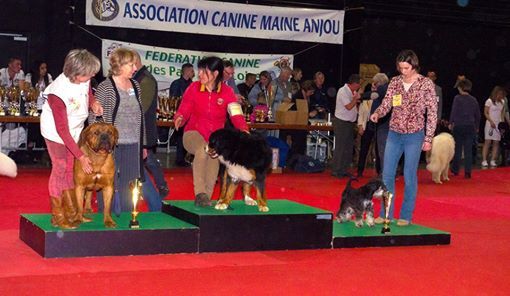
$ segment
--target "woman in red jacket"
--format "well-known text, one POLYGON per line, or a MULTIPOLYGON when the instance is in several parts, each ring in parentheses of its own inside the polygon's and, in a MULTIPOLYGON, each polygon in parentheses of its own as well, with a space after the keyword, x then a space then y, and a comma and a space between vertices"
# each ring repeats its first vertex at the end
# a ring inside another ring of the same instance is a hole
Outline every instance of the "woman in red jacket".
POLYGON ((226 119, 228 113, 233 124, 237 129, 248 132, 248 127, 244 119, 241 107, 238 102, 232 89, 226 85, 222 84, 223 76, 223 61, 217 57, 208 57, 200 60, 198 64, 198 73, 199 81, 192 83, 185 92, 180 107, 176 113, 174 122, 176 130, 186 124, 184 128, 183 144, 186 150, 195 156, 192 167, 195 198, 195 205, 204 207, 212 205, 210 200, 218 174, 219 166, 219 161, 210 157, 204 150, 209 140, 209 136, 215 131, 224 127, 226 119))

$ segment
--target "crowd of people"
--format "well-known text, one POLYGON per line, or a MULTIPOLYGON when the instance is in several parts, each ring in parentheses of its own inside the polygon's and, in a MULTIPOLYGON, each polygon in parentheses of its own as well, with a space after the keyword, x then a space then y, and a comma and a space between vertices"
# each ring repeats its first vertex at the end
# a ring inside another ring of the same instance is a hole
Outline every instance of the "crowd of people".
MULTIPOLYGON (((339 87, 334 99, 329 95, 325 85, 326 78, 323 72, 303 73, 302 69, 282 63, 278 73, 266 70, 256 73, 247 73, 244 81, 237 84, 234 79, 235 67, 229 60, 212 57, 202 58, 197 65, 198 80, 194 81, 195 71, 193 64, 183 64, 179 78, 171 83, 169 96, 183 98, 174 116, 176 148, 176 166, 187 166, 186 153, 194 156, 192 163, 195 205, 209 207, 220 164, 203 150, 211 133, 227 125, 249 133, 245 113, 261 109, 268 121, 283 102, 307 101, 309 119, 332 121, 335 138, 333 157, 330 163, 332 176, 340 178, 363 176, 367 162, 373 160, 374 167, 390 191, 394 193, 395 178, 400 171, 404 173, 405 186, 402 207, 398 224, 404 226, 411 222, 417 193, 417 173, 422 151, 430 151, 433 136, 441 131, 452 132, 456 143, 455 154, 451 168, 453 175, 459 175, 462 158, 465 178, 471 178, 473 161, 482 114, 478 100, 471 95, 472 82, 463 75, 459 75, 454 88, 457 94, 448 100, 444 100, 442 88, 437 83, 437 70, 429 70, 425 76, 421 75, 418 57, 412 50, 403 50, 397 55, 395 64, 398 74, 390 79, 385 73, 377 73, 370 79, 367 88, 359 74, 351 74, 344 85, 339 87), (444 104, 451 100, 449 108, 444 104), (302 80, 309 75, 312 79, 302 80)), ((65 60, 63 72, 55 80, 48 72, 48 64, 38 60, 26 76, 22 69, 22 60, 11 57, 6 68, 0 69, 0 86, 5 87, 36 88, 40 90, 37 106, 41 113, 40 134, 39 127, 29 126, 28 147, 45 144, 52 162, 52 170, 49 185, 54 225, 64 228, 72 228, 75 221, 65 219, 61 208, 68 206, 68 191, 72 189, 72 162, 77 158, 86 172, 90 171, 90 162, 77 146, 77 138, 87 121, 92 124, 100 115, 105 122, 113 124, 119 132, 119 141, 115 151, 115 184, 114 211, 132 211, 128 185, 134 179, 142 179, 145 198, 151 211, 160 211, 162 199, 168 195, 169 189, 159 162, 155 154, 159 137, 167 137, 168 130, 157 128, 158 84, 135 50, 120 48, 112 52, 109 57, 110 75, 93 90, 90 81, 100 69, 99 60, 87 50, 71 50, 65 60)), ((509 124, 507 91, 502 87, 496 85, 483 106, 485 121, 481 168, 498 166, 502 125, 509 124)), ((289 159, 293 156, 306 154, 307 131, 282 131, 266 135, 275 137, 290 148, 289 159)), ((377 222, 382 223, 383 212, 377 222)), ((393 206, 388 214, 393 217, 393 206)), ((99 209, 103 205, 98 197, 99 209)))

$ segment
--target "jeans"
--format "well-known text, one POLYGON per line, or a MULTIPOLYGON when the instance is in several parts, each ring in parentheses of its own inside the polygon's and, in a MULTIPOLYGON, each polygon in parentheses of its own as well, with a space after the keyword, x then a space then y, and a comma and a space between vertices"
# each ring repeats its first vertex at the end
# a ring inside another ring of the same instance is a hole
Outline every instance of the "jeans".
MULTIPOLYGON (((153 178, 157 188, 163 187, 167 187, 167 183, 164 177, 164 173, 160 163, 152 149, 147 149, 147 157, 144 162, 145 166, 147 170, 153 178)), ((146 176, 148 176, 147 173, 146 176)))
POLYGON ((465 125, 463 126, 454 126, 453 131, 453 135, 455 142, 455 152, 453 161, 451 169, 455 173, 459 172, 461 158, 462 156, 462 151, 464 151, 464 171, 467 175, 471 173, 472 163, 472 159, 473 155, 472 152, 473 144, 473 140, 475 137, 475 126, 465 125))
POLYGON ((377 126, 376 129, 376 133, 377 151, 379 158, 380 164, 379 162, 380 172, 382 172, 384 168, 384 160, 385 150, 389 128, 388 126, 377 126))
MULTIPOLYGON (((418 184, 417 173, 420 156, 424 138, 424 130, 409 134, 403 134, 389 130, 385 149, 383 173, 383 181, 388 189, 393 195, 393 200, 390 208, 389 219, 393 219, 395 195, 395 179, 397 167, 402 154, 405 154, 404 167, 404 180, 405 182, 403 203, 400 212, 400 218, 411 222, 415 204, 418 184)), ((381 207, 380 216, 384 217, 385 212, 384 207, 381 207)))
POLYGON ((156 190, 147 170, 148 169, 144 169, 145 179, 145 180, 142 184, 142 191, 143 197, 148 206, 149 210, 149 211, 153 212, 157 211, 161 211, 162 205, 161 198, 159 194, 156 190))

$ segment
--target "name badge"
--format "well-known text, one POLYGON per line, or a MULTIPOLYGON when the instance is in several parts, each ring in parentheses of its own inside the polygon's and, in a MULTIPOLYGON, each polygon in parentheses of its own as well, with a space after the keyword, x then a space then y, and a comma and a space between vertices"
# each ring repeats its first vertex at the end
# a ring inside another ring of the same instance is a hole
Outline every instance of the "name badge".
POLYGON ((402 96, 401 94, 397 94, 392 97, 392 105, 393 107, 397 107, 402 105, 402 96))

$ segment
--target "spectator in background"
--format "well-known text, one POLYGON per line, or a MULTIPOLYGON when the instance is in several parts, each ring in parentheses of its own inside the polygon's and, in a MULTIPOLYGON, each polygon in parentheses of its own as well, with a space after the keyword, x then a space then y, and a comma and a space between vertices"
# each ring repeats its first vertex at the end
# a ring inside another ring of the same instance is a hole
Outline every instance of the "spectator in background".
POLYGON ((47 63, 44 61, 35 61, 32 68, 30 73, 27 74, 25 78, 25 82, 29 84, 30 87, 33 87, 40 91, 39 96, 37 100, 37 109, 42 111, 42 106, 45 100, 43 93, 44 89, 53 81, 52 75, 48 72, 47 63))
MULTIPOLYGON (((186 63, 181 66, 181 75, 179 79, 175 80, 171 83, 170 90, 170 97, 182 97, 184 93, 188 86, 192 83, 192 79, 194 78, 195 74, 194 70, 193 65, 189 63, 186 63)), ((176 154, 175 165, 179 167, 189 167, 190 165, 186 160, 186 153, 185 149, 183 145, 183 129, 174 131, 174 136, 176 143, 176 154)), ((168 127, 164 129, 168 131, 168 127)))
POLYGON ((279 76, 275 80, 271 81, 271 93, 273 94, 272 101, 269 106, 272 111, 273 115, 275 115, 277 110, 281 103, 286 102, 290 102, 292 99, 291 84, 289 80, 292 73, 292 68, 285 66, 281 68, 279 76))
POLYGON ((438 117, 438 121, 442 118, 443 100, 442 88, 436 83, 437 77, 436 71, 434 70, 429 70, 427 73, 427 77, 434 82, 434 83, 436 94, 438 105, 438 109, 437 113, 438 117))
MULTIPOLYGON (((376 171, 378 175, 382 172, 381 160, 384 156, 384 145, 386 141, 387 129, 386 130, 386 135, 380 135, 384 138, 379 146, 376 135, 377 131, 377 124, 368 120, 370 116, 380 104, 384 97, 389 79, 384 73, 376 73, 372 79, 371 90, 364 92, 361 103, 359 107, 358 126, 358 132, 361 136, 360 151, 358 162, 358 177, 361 177, 363 174, 369 149, 374 138, 376 140, 375 151, 376 152, 375 163, 376 171), (381 148, 383 150, 382 154, 378 153, 381 148)), ((387 124, 388 120, 386 120, 386 128, 387 124)))
MULTIPOLYGON (((389 130, 389 123, 391 115, 391 110, 386 116, 379 118, 376 124, 376 138, 378 158, 380 162, 379 165, 380 170, 379 172, 381 175, 384 167, 384 162, 385 148, 388 134, 389 130)), ((388 76, 383 73, 377 73, 373 79, 377 86, 376 91, 371 93, 371 98, 373 101, 370 112, 371 116, 380 105, 386 94, 388 86, 389 80, 388 76)))
POLYGON ((238 84, 237 87, 239 91, 241 96, 242 96, 246 99, 248 99, 248 96, 251 90, 255 84, 257 79, 256 78, 256 74, 252 73, 247 73, 245 78, 245 82, 238 84))
MULTIPOLYGON (((25 83, 29 85, 29 87, 33 87, 39 91, 39 94, 36 102, 39 113, 41 113, 43 104, 46 99, 43 94, 43 92, 49 84, 53 83, 53 79, 50 73, 48 73, 47 67, 47 63, 44 61, 35 61, 32 67, 31 72, 26 75, 25 83)), ((40 159, 42 151, 33 151, 34 146, 43 147, 44 145, 44 140, 42 136, 41 136, 39 124, 28 124, 28 130, 27 149, 29 154, 31 154, 32 161, 35 163, 40 159)))
MULTIPOLYGON (((169 193, 169 189, 160 163, 155 154, 157 146, 157 135, 156 113, 158 98, 158 85, 156 80, 152 74, 148 70, 146 66, 142 65, 141 58, 137 51, 133 50, 135 57, 135 65, 137 70, 133 77, 140 85, 141 92, 140 97, 144 114, 145 138, 145 142, 143 146, 147 151, 147 155, 144 160, 145 170, 145 178, 146 182, 151 182, 148 172, 153 178, 159 193, 160 199, 148 199, 147 202, 150 211, 161 211, 161 200, 165 198, 169 193)), ((147 192, 154 188, 151 186, 142 186, 144 196, 154 196, 153 192, 147 192)))
MULTIPOLYGON (((397 226, 406 226, 411 223, 414 210, 418 183, 417 173, 421 150, 430 151, 437 122, 437 101, 433 81, 419 74, 419 59, 413 50, 402 50, 396 58, 396 66, 401 75, 394 77, 389 84, 387 92, 381 104, 370 117, 370 121, 377 122, 391 110, 390 128, 385 148, 383 174, 383 182, 395 197, 395 180, 397 168, 400 159, 404 154, 404 198, 397 226)), ((385 208, 381 207, 380 217, 376 218, 375 222, 379 224, 384 222, 385 208)), ((393 219, 394 203, 393 201, 388 214, 389 219, 393 219)))
POLYGON ((300 91, 301 87, 301 81, 303 74, 301 69, 296 67, 295 67, 292 72, 292 76, 290 80, 292 89, 292 94, 294 95, 300 91))
POLYGON ((267 71, 262 71, 259 75, 259 79, 258 81, 253 87, 249 93, 248 97, 249 101, 252 106, 256 106, 258 103, 257 99, 258 99, 260 94, 262 93, 264 97, 265 103, 263 104, 266 104, 269 108, 269 94, 271 87, 271 77, 269 72, 267 71))
POLYGON ((236 96, 236 97, 240 103, 242 102, 242 98, 238 88, 235 82, 234 75, 235 73, 235 69, 233 63, 229 60, 223 60, 223 68, 224 66, 223 73, 223 82, 227 85, 232 88, 236 96))
POLYGON ((352 165, 354 141, 354 129, 358 113, 358 109, 357 105, 360 101, 360 95, 358 91, 361 85, 361 77, 357 74, 352 74, 345 85, 338 90, 337 94, 335 115, 333 118, 333 124, 335 136, 335 147, 332 165, 332 176, 340 178, 351 176, 347 169, 352 165))
POLYGON ((316 72, 314 75, 314 94, 310 98, 310 107, 318 111, 316 116, 313 118, 325 119, 330 109, 329 106, 330 106, 328 98, 326 89, 324 85, 325 79, 325 75, 321 72, 316 72))
POLYGON ((482 155, 483 159, 481 164, 482 168, 486 168, 490 165, 492 167, 497 167, 497 163, 499 143, 501 139, 501 135, 497 125, 504 120, 504 99, 506 95, 505 89, 499 86, 495 86, 492 91, 489 98, 486 101, 484 105, 484 114, 486 118, 485 128, 484 129, 485 139, 482 151, 482 155), (489 151, 491 144, 492 146, 491 159, 490 163, 487 162, 489 151))
POLYGON ((10 87, 15 86, 24 87, 25 77, 24 73, 22 69, 22 60, 18 57, 11 57, 8 63, 8 67, 0 69, 0 86, 10 87))
POLYGON ((464 178, 471 178, 472 156, 472 143, 478 132, 481 115, 477 99, 470 95, 472 84, 469 79, 460 80, 457 86, 459 93, 454 99, 451 113, 449 121, 455 141, 455 152, 451 170, 454 175, 459 175, 460 163, 463 154, 464 156, 464 178))

